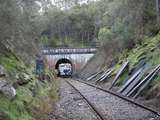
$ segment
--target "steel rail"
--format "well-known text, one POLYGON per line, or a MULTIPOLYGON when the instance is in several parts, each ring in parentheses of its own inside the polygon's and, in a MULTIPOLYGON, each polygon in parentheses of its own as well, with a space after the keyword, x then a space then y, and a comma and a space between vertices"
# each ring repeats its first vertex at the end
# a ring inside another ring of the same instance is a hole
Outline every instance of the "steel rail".
POLYGON ((160 116, 160 112, 155 110, 151 108, 141 104, 135 101, 134 100, 127 97, 121 95, 110 90, 105 89, 99 86, 86 82, 79 80, 75 80, 81 83, 85 84, 98 89, 102 91, 106 92, 110 94, 120 98, 124 100, 129 102, 130 103, 135 104, 135 105, 140 107, 153 113, 159 116, 160 116))
POLYGON ((97 109, 84 95, 73 85, 67 80, 65 80, 71 87, 72 85, 72 89, 73 88, 78 92, 88 105, 95 113, 98 118, 98 119, 102 120, 106 120, 102 113, 99 111, 97 109))

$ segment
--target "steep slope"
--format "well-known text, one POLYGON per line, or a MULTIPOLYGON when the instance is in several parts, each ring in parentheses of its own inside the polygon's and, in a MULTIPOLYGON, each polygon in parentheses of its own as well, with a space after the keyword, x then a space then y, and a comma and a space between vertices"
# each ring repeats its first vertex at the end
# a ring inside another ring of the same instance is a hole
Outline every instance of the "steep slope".
MULTIPOLYGON (((145 62, 149 65, 149 71, 151 70, 159 64, 160 64, 160 33, 153 37, 147 37, 143 40, 142 44, 137 44, 133 49, 129 50, 123 50, 123 52, 121 53, 117 53, 116 57, 114 59, 110 60, 108 55, 107 52, 104 52, 104 49, 101 49, 85 67, 81 72, 80 71, 79 77, 83 78, 87 78, 90 75, 95 72, 99 69, 100 70, 105 67, 108 68, 112 66, 113 70, 114 70, 111 76, 114 78, 115 75, 121 66, 123 62, 129 61, 129 71, 126 71, 119 79, 116 85, 116 87, 120 87, 124 82, 124 81, 128 75, 136 66, 139 62, 143 60, 145 62), (101 52, 102 52, 103 50, 103 54, 97 54, 101 52)), ((159 95, 160 89, 160 77, 158 76, 156 76, 156 78, 154 80, 147 89, 139 98, 143 99, 145 104, 152 107, 157 108, 155 109, 160 110, 159 103, 160 93, 159 95)), ((108 81, 107 83, 103 83, 102 86, 105 86, 105 84, 108 84, 108 81)), ((110 79, 109 81, 109 85, 111 81, 112 82, 113 79, 110 79)))
POLYGON ((86 78, 91 74, 99 70, 100 70, 103 65, 103 62, 104 64, 107 56, 104 51, 105 50, 99 50, 95 55, 95 56, 91 58, 91 60, 86 64, 88 65, 84 66, 84 68, 79 72, 78 76, 85 79, 86 78))
MULTIPOLYGON (((17 56, 17 52, 14 52, 18 49, 18 45, 14 46, 14 44, 10 44, 16 48, 12 53, 12 50, 10 50, 10 47, 6 47, 5 44, 1 44, 0 57, 0 110, 0 119, 5 120, 21 120, 38 119, 47 120, 48 118, 48 113, 51 112, 53 103, 57 98, 56 91, 56 86, 55 79, 52 72, 50 72, 46 65, 46 78, 43 82, 38 80, 35 74, 35 70, 34 65, 35 67, 34 58, 35 52, 31 55, 25 51, 24 51, 22 55, 18 54, 17 56), (3 83, 6 86, 8 87, 3 87, 3 83), (27 56, 31 56, 29 57, 27 59, 27 56)), ((23 48, 25 49, 26 48, 27 50, 27 46, 23 48)), ((26 44, 23 42, 21 42, 22 44, 26 44)), ((29 42, 28 45, 30 45, 29 42)))

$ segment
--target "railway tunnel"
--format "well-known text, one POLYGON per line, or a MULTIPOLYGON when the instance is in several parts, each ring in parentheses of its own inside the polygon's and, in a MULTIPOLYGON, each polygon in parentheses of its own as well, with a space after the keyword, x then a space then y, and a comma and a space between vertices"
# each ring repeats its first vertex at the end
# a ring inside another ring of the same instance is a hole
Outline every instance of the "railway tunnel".
POLYGON ((48 63, 50 68, 53 69, 55 69, 57 71, 57 75, 60 76, 62 70, 66 70, 66 71, 70 69, 69 76, 75 75, 76 74, 87 64, 89 60, 93 57, 97 50, 97 48, 47 48, 42 51, 44 56, 46 57, 48 63), (70 67, 67 67, 68 66, 70 67))

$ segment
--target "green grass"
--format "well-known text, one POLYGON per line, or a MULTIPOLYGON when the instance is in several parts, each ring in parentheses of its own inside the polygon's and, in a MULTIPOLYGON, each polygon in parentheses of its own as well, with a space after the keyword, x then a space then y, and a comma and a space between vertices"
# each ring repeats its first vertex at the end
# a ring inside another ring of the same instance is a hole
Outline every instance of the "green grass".
POLYGON ((51 112, 53 104, 58 98, 57 95, 57 88, 56 84, 54 80, 53 74, 47 67, 46 70, 46 74, 50 76, 50 80, 46 80, 45 82, 40 82, 36 77, 34 74, 34 63, 30 64, 32 65, 27 66, 21 61, 17 61, 17 59, 12 56, 8 57, 9 56, 1 56, 0 59, 0 65, 3 65, 9 75, 9 82, 13 83, 17 81, 16 80, 15 76, 19 73, 23 73, 23 72, 30 76, 31 81, 27 84, 22 86, 18 86, 16 89, 17 94, 15 98, 14 99, 10 99, 1 94, 0 95, 0 115, 2 114, 5 118, 3 119, 8 120, 33 120, 40 119, 36 117, 40 115, 42 120, 48 120, 48 116, 49 112, 51 112))
POLYGON ((6 119, 7 120, 29 120, 30 118, 29 114, 28 113, 25 108, 23 101, 22 101, 18 99, 12 100, 8 100, 10 99, 6 98, 2 95, 0 95, 0 102, 1 100, 0 105, 0 112, 3 113, 6 119))
POLYGON ((11 58, 7 57, 1 57, 0 60, 0 64, 3 65, 8 72, 16 72, 18 68, 17 65, 18 63, 14 58, 10 57, 11 58))
MULTIPOLYGON (((121 64, 119 63, 122 63, 126 61, 129 61, 129 71, 133 69, 142 59, 146 61, 150 66, 150 70, 157 66, 159 63, 160 65, 160 32, 157 36, 153 37, 147 38, 143 41, 142 45, 138 45, 134 48, 131 50, 124 50, 124 52, 120 55, 119 56, 119 60, 118 64, 116 64, 114 68, 114 73, 112 74, 115 74, 118 70, 119 69, 121 64)), ((125 72, 120 78, 118 81, 117 85, 119 86, 122 85, 123 82, 127 76, 128 72, 125 72)), ((154 81, 158 81, 159 85, 160 83, 160 79, 159 77, 154 81)))

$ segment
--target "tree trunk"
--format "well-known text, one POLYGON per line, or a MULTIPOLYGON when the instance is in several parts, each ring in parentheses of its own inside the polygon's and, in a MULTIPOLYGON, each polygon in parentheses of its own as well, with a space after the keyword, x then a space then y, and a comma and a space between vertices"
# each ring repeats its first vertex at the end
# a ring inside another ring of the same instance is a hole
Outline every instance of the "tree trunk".
POLYGON ((160 27, 160 0, 156 0, 156 6, 157 18, 157 23, 160 27))
POLYGON ((81 37, 82 45, 84 45, 84 39, 83 32, 81 32, 81 37))
POLYGON ((87 43, 91 42, 90 41, 90 32, 87 32, 87 39, 88 37, 87 41, 88 39, 87 43))

